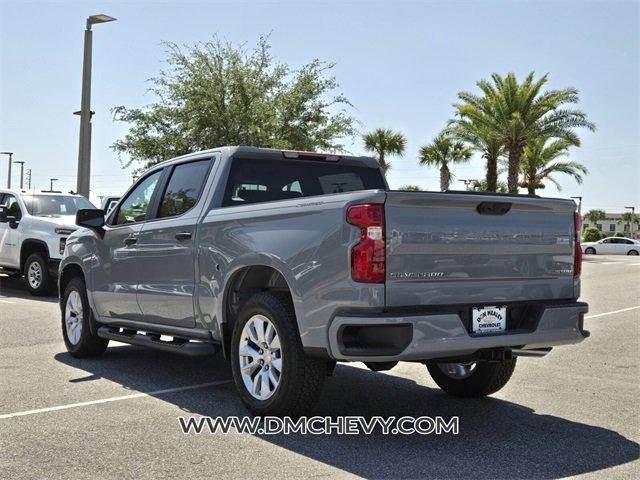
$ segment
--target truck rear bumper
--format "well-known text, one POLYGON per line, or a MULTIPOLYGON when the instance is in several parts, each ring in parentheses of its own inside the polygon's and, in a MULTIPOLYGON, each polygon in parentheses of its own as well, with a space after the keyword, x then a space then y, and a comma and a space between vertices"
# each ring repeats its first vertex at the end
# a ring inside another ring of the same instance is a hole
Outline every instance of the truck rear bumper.
POLYGON ((580 302, 538 305, 537 316, 532 322, 533 328, 526 330, 508 330, 503 333, 475 335, 471 334, 459 314, 444 312, 420 314, 391 315, 387 314, 344 314, 335 316, 329 327, 329 340, 330 354, 335 360, 376 362, 399 361, 414 361, 472 355, 480 350, 497 348, 536 349, 579 343, 590 334, 583 329, 583 318, 588 309, 588 304, 580 302))

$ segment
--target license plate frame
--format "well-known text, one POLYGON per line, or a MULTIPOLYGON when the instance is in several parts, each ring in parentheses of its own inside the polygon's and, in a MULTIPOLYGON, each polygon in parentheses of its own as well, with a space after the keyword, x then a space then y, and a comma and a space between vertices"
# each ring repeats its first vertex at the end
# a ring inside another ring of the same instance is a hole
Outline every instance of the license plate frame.
POLYGON ((471 330, 473 334, 483 335, 488 334, 504 333, 506 331, 508 310, 506 305, 494 305, 490 306, 472 307, 472 315, 471 330))

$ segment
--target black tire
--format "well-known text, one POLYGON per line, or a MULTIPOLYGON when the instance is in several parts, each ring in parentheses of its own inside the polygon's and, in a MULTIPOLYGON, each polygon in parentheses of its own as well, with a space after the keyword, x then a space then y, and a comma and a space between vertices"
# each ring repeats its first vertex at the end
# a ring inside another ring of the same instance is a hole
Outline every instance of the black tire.
POLYGON ((585 254, 589 254, 589 255, 593 254, 594 255, 596 254, 596 250, 594 248, 590 247, 589 247, 585 249, 585 254))
POLYGON ((440 367, 436 361, 431 361, 427 362, 427 367, 430 374, 439 387, 446 392, 451 395, 462 397, 480 397, 490 395, 498 391, 505 386, 511 377, 516 365, 516 358, 498 362, 489 362, 479 361, 468 377, 461 379, 454 378, 446 374, 440 367))
POLYGON ((68 352, 74 357, 83 358, 95 357, 101 355, 107 348, 109 340, 101 338, 91 332, 90 325, 93 314, 88 301, 85 284, 83 279, 79 277, 74 277, 66 286, 62 299, 61 318, 63 338, 68 352), (69 297, 74 292, 78 292, 82 306, 81 332, 78 341, 74 344, 69 338, 65 321, 67 304, 69 297))
POLYGON ((27 290, 34 296, 42 296, 51 292, 53 282, 48 267, 48 260, 46 254, 39 252, 37 252, 30 255, 25 262, 23 270, 24 279, 27 290), (38 275, 39 272, 39 277, 32 279, 30 277, 31 268, 35 269, 34 274, 38 275))
POLYGON ((638 256, 639 254, 640 253, 636 250, 629 250, 627 254, 627 255, 634 256, 638 256))
POLYGON ((262 292, 251 297, 243 306, 234 325, 231 343, 231 357, 233 378, 241 399, 248 409, 257 415, 300 416, 311 408, 319 397, 326 373, 326 361, 305 355, 300 339, 294 310, 288 295, 284 295, 262 292), (263 400, 254 397, 246 388, 242 378, 239 350, 245 324, 255 315, 263 315, 273 324, 280 340, 282 367, 279 383, 270 398, 263 400))

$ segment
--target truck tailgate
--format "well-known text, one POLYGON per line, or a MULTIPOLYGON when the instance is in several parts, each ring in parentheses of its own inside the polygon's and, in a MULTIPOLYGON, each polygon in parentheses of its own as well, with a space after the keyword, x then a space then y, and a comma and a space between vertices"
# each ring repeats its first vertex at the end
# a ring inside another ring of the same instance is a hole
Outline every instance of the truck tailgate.
POLYGON ((439 305, 485 305, 503 302, 538 300, 571 299, 578 295, 573 276, 574 252, 574 219, 575 204, 569 200, 483 194, 412 192, 388 192, 385 203, 386 245, 386 306, 392 307, 439 305))

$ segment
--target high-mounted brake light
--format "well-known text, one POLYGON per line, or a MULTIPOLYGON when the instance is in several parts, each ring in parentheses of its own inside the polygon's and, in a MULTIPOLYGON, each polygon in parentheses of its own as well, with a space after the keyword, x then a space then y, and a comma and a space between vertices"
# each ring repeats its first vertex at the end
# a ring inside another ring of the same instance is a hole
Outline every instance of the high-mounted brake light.
POLYGON ((337 155, 327 154, 322 154, 313 152, 291 151, 282 151, 283 155, 285 158, 305 160, 317 160, 324 161, 335 162, 339 161, 341 157, 337 155))
POLYGON ((574 277, 578 277, 581 275, 582 259, 582 252, 580 240, 581 239, 582 221, 580 214, 576 211, 574 214, 575 242, 574 243, 574 277))
POLYGON ((385 243, 384 220, 384 206, 380 204, 363 204, 350 206, 347 212, 347 222, 361 228, 361 239, 351 250, 351 261, 352 277, 354 281, 372 283, 383 283, 385 279, 385 243))

